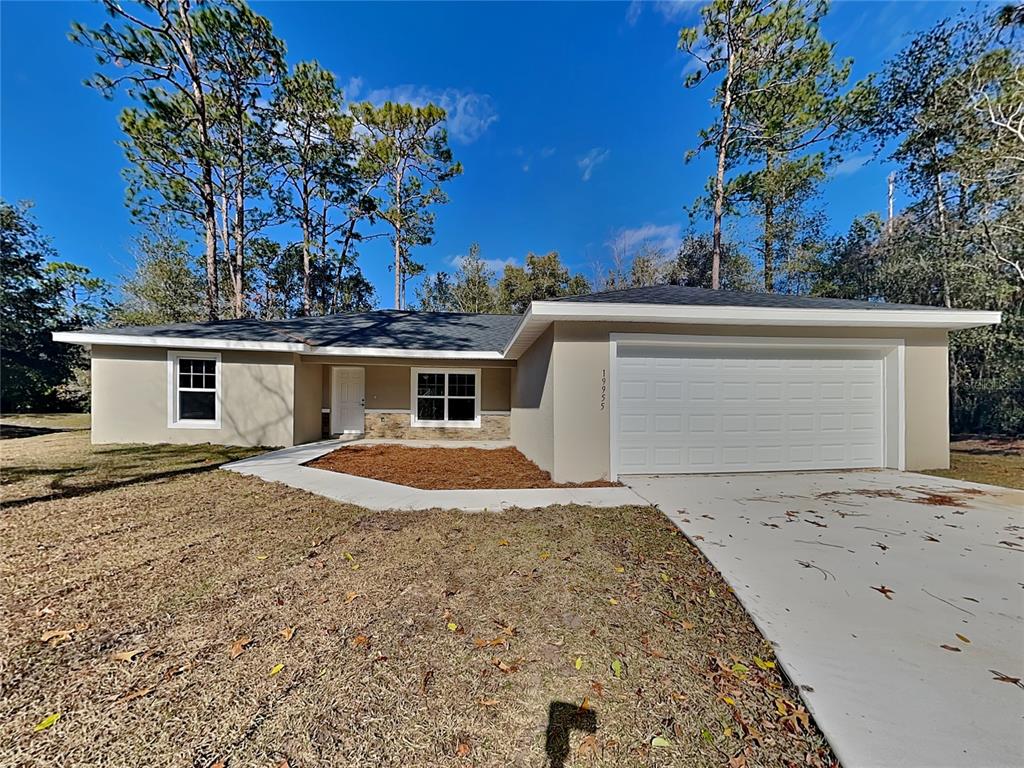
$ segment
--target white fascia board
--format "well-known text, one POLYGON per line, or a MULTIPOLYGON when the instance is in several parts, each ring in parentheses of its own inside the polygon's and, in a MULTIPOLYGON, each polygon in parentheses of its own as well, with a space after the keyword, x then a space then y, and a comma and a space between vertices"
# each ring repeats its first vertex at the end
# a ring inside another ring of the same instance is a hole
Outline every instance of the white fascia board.
POLYGON ((383 357, 437 359, 503 359, 503 353, 494 351, 434 350, 383 348, 321 347, 295 342, 267 342, 177 337, 122 335, 81 332, 53 332, 54 341, 86 345, 139 346, 182 349, 241 350, 276 352, 294 352, 315 356, 383 357))
POLYGON ((954 330, 1000 324, 1002 314, 996 311, 925 309, 863 309, 740 307, 681 305, 625 304, 544 301, 534 301, 505 348, 506 357, 518 357, 543 331, 553 321, 592 321, 670 323, 701 325, 753 325, 768 326, 936 328, 954 330))
POLYGON ((503 353, 494 351, 450 350, 434 350, 391 348, 379 348, 365 347, 361 348, 345 347, 309 347, 305 354, 314 356, 367 357, 432 359, 457 359, 470 360, 503 359, 503 353))
POLYGON ((729 324, 889 327, 924 327, 957 329, 999 324, 1002 313, 994 311, 943 309, 855 309, 707 306, 591 303, 573 302, 533 302, 533 315, 554 320, 609 320, 643 322, 684 322, 698 324, 729 324))
POLYGON ((52 336, 54 341, 87 345, 136 346, 156 347, 180 349, 243 350, 291 352, 307 352, 310 348, 303 343, 281 342, 268 342, 180 337, 123 335, 102 333, 74 332, 54 332, 52 336))

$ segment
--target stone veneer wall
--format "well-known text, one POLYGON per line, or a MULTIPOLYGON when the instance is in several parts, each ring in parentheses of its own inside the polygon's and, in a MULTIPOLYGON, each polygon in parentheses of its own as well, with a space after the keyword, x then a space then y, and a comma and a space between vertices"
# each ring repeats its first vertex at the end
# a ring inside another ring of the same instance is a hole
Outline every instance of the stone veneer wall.
POLYGON ((481 414, 481 428, 421 427, 411 427, 411 414, 407 412, 378 412, 366 411, 364 419, 364 437, 379 439, 421 439, 430 440, 443 439, 466 440, 504 440, 510 438, 510 422, 511 418, 509 414, 481 414))

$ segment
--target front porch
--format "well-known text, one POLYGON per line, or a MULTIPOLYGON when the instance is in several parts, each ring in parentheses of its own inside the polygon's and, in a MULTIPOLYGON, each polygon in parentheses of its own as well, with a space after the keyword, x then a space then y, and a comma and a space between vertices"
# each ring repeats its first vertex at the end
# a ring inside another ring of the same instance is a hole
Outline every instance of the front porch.
POLYGON ((486 365, 469 361, 446 365, 426 361, 357 363, 320 364, 322 371, 321 406, 321 436, 325 438, 351 436, 377 440, 430 441, 490 442, 508 440, 511 432, 511 390, 514 368, 508 365, 486 365))

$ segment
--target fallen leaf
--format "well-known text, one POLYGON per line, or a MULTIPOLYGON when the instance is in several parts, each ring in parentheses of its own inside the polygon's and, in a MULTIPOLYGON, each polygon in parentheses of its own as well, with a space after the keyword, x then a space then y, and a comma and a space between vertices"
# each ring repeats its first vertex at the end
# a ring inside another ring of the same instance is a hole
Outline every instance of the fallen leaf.
POLYGON ((499 546, 503 546, 505 547, 509 546, 509 541, 506 539, 501 539, 498 544, 499 546))
POLYGON ((269 673, 269 676, 274 676, 281 672, 284 668, 284 664, 278 663, 272 667, 269 673))
POLYGON ((457 623, 453 622, 449 622, 447 625, 447 629, 453 632, 457 631, 459 627, 457 623))
POLYGON ((583 666, 583 661, 582 657, 577 657, 574 662, 574 666, 576 670, 581 670, 583 666))
POLYGON ((613 673, 616 678, 621 678, 622 674, 623 668, 622 662, 618 659, 614 659, 611 663, 611 669, 613 673))
POLYGON ((210 768, 225 768, 226 764, 223 760, 218 759, 218 760, 211 765, 210 768))
POLYGON ((709 587, 708 591, 709 595, 711 598, 715 598, 716 596, 715 590, 711 587, 709 587))
POLYGON ((259 554, 254 557, 259 561, 263 561, 268 559, 270 555, 264 554, 259 554))
POLYGON ((361 595, 354 591, 350 591, 346 593, 345 604, 348 604, 352 602, 361 595))
POLYGON ((471 752, 471 747, 466 741, 460 740, 457 745, 456 752, 457 756, 462 757, 468 756, 471 752))
POLYGON ((651 742, 651 747, 662 748, 671 747, 672 743, 668 740, 663 737, 658 736, 653 738, 651 742))
POLYGON ((360 634, 353 638, 352 642, 353 646, 360 647, 369 647, 369 639, 366 635, 360 634))
POLYGON ((229 653, 231 659, 235 659, 243 653, 246 647, 252 643, 252 638, 249 636, 244 636, 239 638, 231 645, 229 653))
POLYGON ((735 701, 732 697, 727 695, 723 695, 722 697, 724 702, 730 705, 734 705, 735 701))
POLYGON ((748 675, 750 670, 747 666, 739 662, 737 662, 732 665, 731 670, 734 675, 741 679, 745 679, 748 675))
POLYGON ((576 752, 582 758, 591 759, 597 756, 598 750, 597 740, 595 735, 591 734, 583 738, 578 745, 576 752))
POLYGON ((939 647, 948 651, 955 652, 961 652, 961 648, 945 644, 939 645, 939 647))
POLYGON ((279 635, 288 643, 293 637, 296 631, 295 627, 287 626, 279 630, 279 635))
POLYGON ((971 642, 967 637, 959 633, 955 633, 956 637, 961 641, 966 644, 970 644, 971 642))
POLYGON ((598 681, 592 681, 591 686, 592 691, 599 697, 603 697, 603 685, 598 681))
POLYGON ((759 669, 764 670, 774 669, 776 666, 775 662, 763 660, 755 655, 754 660, 755 664, 759 669))
POLYGON ((62 716, 58 711, 47 716, 35 726, 33 730, 37 732, 44 730, 50 727, 60 720, 62 716))
POLYGON ((663 583, 668 583, 669 579, 669 577, 666 573, 662 572, 658 575, 663 583))
POLYGON ((151 693, 155 690, 155 686, 147 686, 147 687, 136 689, 123 696, 120 700, 121 701, 126 703, 136 699, 141 698, 151 693))
POLYGON ((610 605, 614 606, 619 604, 619 600, 618 599, 609 597, 608 601, 610 605))
POLYGON ((542 551, 539 556, 541 560, 546 560, 550 558, 550 553, 546 551, 542 551))
POLYGON ((884 585, 883 585, 879 587, 872 586, 871 589, 875 590, 881 594, 889 600, 892 600, 891 594, 895 592, 884 585))
POLYGON ((111 660, 116 661, 132 662, 136 656, 142 653, 142 649, 136 648, 114 653, 111 656, 111 660))
POLYGON ((479 702, 481 706, 488 707, 493 707, 499 704, 498 700, 494 699, 481 699, 479 702))
POLYGON ((585 696, 579 706, 579 709, 584 711, 589 709, 589 699, 585 696))
POLYGON ((621 574, 625 572, 625 568, 621 565, 615 567, 615 572, 621 574))
POLYGON ((285 759, 283 759, 278 763, 277 768, 290 768, 290 764, 286 757, 285 759))
POLYGON ((55 646, 62 642, 70 640, 75 630, 73 629, 69 629, 65 630, 52 630, 44 632, 40 638, 41 642, 48 642, 52 645, 55 646))

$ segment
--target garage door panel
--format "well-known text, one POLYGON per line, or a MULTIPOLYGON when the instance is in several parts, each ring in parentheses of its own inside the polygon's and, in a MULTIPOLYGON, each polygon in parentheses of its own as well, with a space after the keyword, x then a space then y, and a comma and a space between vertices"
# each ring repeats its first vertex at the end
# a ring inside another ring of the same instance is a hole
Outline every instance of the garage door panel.
POLYGON ((882 465, 882 366, 880 356, 837 350, 717 350, 623 345, 616 383, 618 471, 622 473, 745 471, 795 469, 876 467, 882 465))

